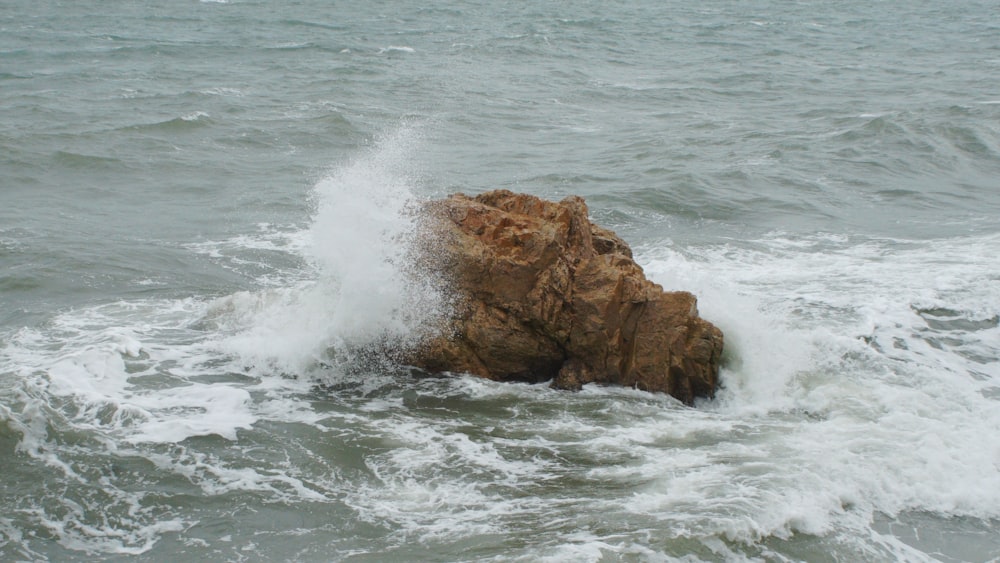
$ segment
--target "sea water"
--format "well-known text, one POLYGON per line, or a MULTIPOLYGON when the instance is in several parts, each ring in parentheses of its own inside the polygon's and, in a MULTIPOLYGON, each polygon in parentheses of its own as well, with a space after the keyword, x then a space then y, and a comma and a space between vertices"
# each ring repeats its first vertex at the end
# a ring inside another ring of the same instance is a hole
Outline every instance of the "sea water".
POLYGON ((1000 13, 992 2, 673 1, 504 3, 482 2, 31 2, 11 0, 0 12, 0 560, 313 561, 988 561, 1000 558, 1000 84, 1000 13), (414 205, 458 191, 474 194, 501 187, 552 199, 585 196, 593 220, 626 238, 651 280, 698 294, 700 313, 725 331, 727 347, 718 395, 689 408, 664 395, 590 385, 577 393, 463 377, 422 378, 365 352, 374 344, 407 347, 449 306, 445 285, 413 276, 414 205))

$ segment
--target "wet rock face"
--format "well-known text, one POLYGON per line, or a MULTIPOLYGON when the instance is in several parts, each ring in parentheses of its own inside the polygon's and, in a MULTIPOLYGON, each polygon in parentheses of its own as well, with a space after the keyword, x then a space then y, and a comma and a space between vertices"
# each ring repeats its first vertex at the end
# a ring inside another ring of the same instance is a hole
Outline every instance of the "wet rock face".
POLYGON ((461 193, 427 204, 423 221, 433 243, 424 261, 449 283, 455 305, 439 336, 430 337, 410 358, 411 364, 429 371, 465 372, 492 379, 537 382, 551 379, 556 388, 577 389, 588 382, 615 384, 668 393, 688 404, 696 397, 710 397, 715 390, 723 338, 721 331, 698 316, 695 297, 688 292, 665 292, 660 286, 647 280, 627 244, 612 232, 590 223, 584 199, 571 196, 557 203, 503 190, 469 197, 461 193))

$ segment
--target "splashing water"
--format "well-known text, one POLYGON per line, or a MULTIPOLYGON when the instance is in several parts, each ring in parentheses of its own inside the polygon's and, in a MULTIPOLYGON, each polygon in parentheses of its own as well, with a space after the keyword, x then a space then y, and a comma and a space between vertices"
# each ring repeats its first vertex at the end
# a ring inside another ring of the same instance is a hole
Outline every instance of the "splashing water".
POLYGON ((411 153, 420 136, 415 129, 405 127, 380 139, 371 150, 321 179, 315 187, 316 209, 312 224, 305 234, 304 253, 316 270, 316 278, 298 286, 259 293, 240 293, 223 299, 212 306, 212 313, 227 317, 247 315, 239 321, 250 326, 223 340, 219 345, 249 363, 291 373, 301 372, 317 362, 349 365, 365 357, 402 352, 419 342, 447 309, 446 284, 412 264, 414 239, 418 230, 418 204, 413 192, 415 180, 409 173, 411 153))
MULTIPOLYGON (((3 402, 0 409, 0 434, 18 436, 15 451, 37 461, 45 479, 19 502, 21 517, 72 552, 138 554, 149 551, 162 535, 187 529, 197 523, 150 499, 161 494, 176 477, 208 497, 236 491, 267 491, 287 500, 331 501, 327 495, 286 472, 246 466, 246 459, 204 453, 189 443, 196 439, 227 442, 239 452, 240 435, 267 421, 315 423, 320 418, 298 394, 308 393, 317 379, 348 378, 347 372, 361 370, 359 377, 378 381, 392 376, 372 371, 372 354, 387 367, 391 353, 414 345, 445 309, 444 285, 412 268, 411 246, 417 219, 412 177, 407 174, 409 153, 419 137, 414 129, 404 128, 382 138, 364 155, 332 171, 315 185, 316 209, 310 228, 296 233, 264 231, 260 236, 275 241, 223 241, 224 255, 207 243, 193 249, 219 260, 235 253, 233 247, 281 249, 301 253, 310 275, 291 274, 292 284, 240 292, 208 301, 195 299, 119 302, 58 314, 46 329, 22 329, 6 338, 0 361, 3 402), (125 467, 136 463, 155 466, 155 476, 132 475, 125 467), (81 498, 64 497, 59 487, 74 486, 81 498)), ((19 526, 0 520, 0 531, 17 546, 26 545, 19 526)), ((45 558, 22 546, 22 557, 45 558)))
MULTIPOLYGON (((272 229, 192 248, 216 260, 243 260, 259 249, 296 255, 295 270, 271 269, 262 289, 211 299, 154 299, 112 303, 60 313, 45 327, 21 330, 7 339, 1 354, 0 442, 9 446, 15 470, 42 478, 11 477, 29 485, 0 526, 10 553, 24 559, 97 554, 193 553, 228 560, 247 552, 275 559, 324 560, 341 556, 461 558, 463 544, 519 560, 619 557, 664 558, 698 553, 707 560, 767 558, 770 552, 819 554, 831 549, 852 559, 931 559, 899 526, 910 522, 914 537, 954 518, 964 519, 955 538, 973 537, 997 521, 997 450, 981 439, 996 432, 996 236, 928 243, 819 236, 792 240, 777 234, 741 245, 648 248, 637 253, 652 280, 700 295, 702 315, 724 328, 729 350, 720 394, 692 411, 663 396, 591 386, 576 394, 559 393, 541 386, 507 385, 471 378, 415 379, 387 364, 372 364, 368 352, 414 345, 448 308, 446 285, 421 275, 414 258, 434 259, 412 244, 419 229, 411 155, 420 135, 405 126, 315 183, 315 211, 307 230, 272 229)), ((995 544, 980 538, 972 552, 987 553, 995 544)))

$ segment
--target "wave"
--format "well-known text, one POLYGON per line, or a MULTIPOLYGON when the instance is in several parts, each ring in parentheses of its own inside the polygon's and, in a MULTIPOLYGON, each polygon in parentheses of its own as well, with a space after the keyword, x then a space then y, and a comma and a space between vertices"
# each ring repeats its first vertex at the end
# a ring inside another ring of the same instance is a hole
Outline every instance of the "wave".
POLYGON ((114 170, 119 168, 125 164, 121 159, 66 151, 56 151, 53 156, 54 163, 71 168, 90 170, 114 170))
MULTIPOLYGON (((839 234, 796 238, 777 232, 765 239, 693 249, 651 248, 644 253, 650 276, 668 287, 691 289, 699 294, 701 314, 719 324, 727 336, 728 364, 722 376, 725 387, 714 402, 704 406, 728 420, 739 420, 768 440, 739 441, 734 458, 770 469, 752 476, 716 463, 697 473, 698 486, 732 488, 752 495, 762 516, 729 531, 739 537, 752 538, 801 532, 823 535, 844 529, 860 529, 878 513, 893 516, 908 511, 986 519, 1000 519, 1000 497, 983 492, 1000 486, 996 448, 983 448, 981 436, 993 434, 1000 425, 996 409, 1000 384, 1000 349, 997 345, 1000 295, 994 282, 1000 275, 992 258, 1000 248, 1000 238, 995 235, 928 241, 850 238, 839 234)), ((675 510, 666 479, 662 490, 651 492, 637 510, 675 510)))
MULTIPOLYGON (((169 510, 156 502, 139 507, 149 490, 180 475, 193 485, 195 494, 214 495, 247 488, 275 492, 292 485, 288 499, 330 500, 298 480, 266 469, 242 470, 223 460, 207 460, 199 450, 173 446, 198 441, 234 443, 264 420, 315 422, 322 417, 298 396, 320 382, 330 383, 360 362, 366 348, 387 341, 398 347, 412 342, 440 306, 439 287, 406 271, 407 236, 413 228, 411 181, 403 172, 416 132, 404 130, 384 137, 369 153, 331 172, 316 185, 314 218, 306 231, 264 228, 258 234, 192 249, 239 261, 239 249, 299 255, 280 284, 275 269, 272 287, 215 298, 133 300, 88 307, 59 314, 43 326, 0 335, 0 421, 18 441, 11 446, 24 457, 17 466, 43 473, 43 489, 26 496, 20 526, 42 527, 67 550, 99 553, 139 554, 149 551, 160 537, 192 526, 189 520, 168 516, 169 510), (156 476, 136 483, 130 471, 107 469, 141 459, 156 476), (64 483, 87 498, 59 498, 44 483, 64 483)), ((22 537, 22 553, 33 553, 22 537)))
POLYGON ((212 125, 216 122, 207 113, 200 111, 196 111, 174 118, 168 120, 152 123, 132 125, 122 129, 128 131, 151 132, 182 132, 195 130, 212 125))
POLYGON ((981 440, 999 430, 1000 366, 997 235, 915 240, 775 232, 752 239, 678 246, 668 241, 649 241, 635 250, 649 277, 670 289, 688 289, 699 295, 701 314, 724 329, 728 347, 721 391, 692 410, 666 396, 592 385, 573 395, 538 385, 498 383, 467 377, 414 378, 402 367, 367 362, 366 349, 383 342, 414 343, 448 306, 442 283, 412 275, 408 246, 420 180, 413 174, 420 130, 406 127, 382 137, 361 155, 333 169, 315 184, 312 216, 307 227, 259 225, 257 232, 188 247, 240 270, 265 272, 257 289, 220 296, 132 300, 67 310, 43 325, 0 335, 0 446, 26 490, 0 529, 23 557, 46 558, 46 543, 13 530, 41 529, 70 553, 163 555, 180 544, 192 553, 238 556, 243 547, 297 528, 295 546, 267 541, 260 557, 289 559, 371 552, 370 535, 381 537, 376 556, 412 555, 412 545, 437 555, 467 544, 517 560, 583 556, 736 558, 831 549, 855 559, 931 559, 941 545, 925 546, 890 529, 896 518, 938 530, 943 520, 966 517, 987 528, 1000 519, 1000 452, 981 440), (229 523, 233 514, 266 513, 248 530, 229 523), (202 509, 182 510, 194 498, 202 509), (304 506, 316 520, 302 521, 304 506))
POLYGON ((281 21, 280 24, 296 27, 303 27, 316 28, 329 31, 343 31, 349 28, 343 25, 332 24, 295 19, 287 19, 281 21))

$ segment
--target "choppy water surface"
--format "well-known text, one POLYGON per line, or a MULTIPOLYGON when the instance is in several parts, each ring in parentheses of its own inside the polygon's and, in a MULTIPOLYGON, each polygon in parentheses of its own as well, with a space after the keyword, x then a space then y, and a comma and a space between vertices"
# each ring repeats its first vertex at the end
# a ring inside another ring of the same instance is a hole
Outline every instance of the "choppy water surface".
POLYGON ((657 2, 514 5, 468 2, 373 5, 233 2, 40 4, 16 1, 0 9, 0 560, 586 561, 988 561, 1000 558, 1000 184, 1000 20, 987 2, 657 2), (439 287, 406 276, 412 202, 500 187, 551 197, 586 196, 593 219, 626 237, 652 280, 699 295, 701 314, 724 329, 728 345, 718 397, 690 409, 665 396, 594 386, 575 393, 461 377, 416 378, 406 368, 372 361, 359 352, 377 338, 405 346, 448 302, 439 287))

